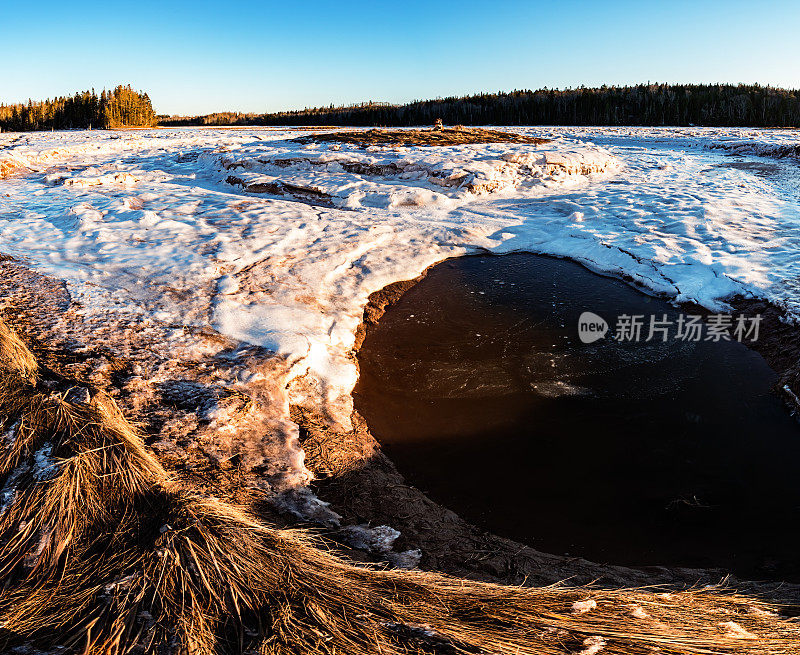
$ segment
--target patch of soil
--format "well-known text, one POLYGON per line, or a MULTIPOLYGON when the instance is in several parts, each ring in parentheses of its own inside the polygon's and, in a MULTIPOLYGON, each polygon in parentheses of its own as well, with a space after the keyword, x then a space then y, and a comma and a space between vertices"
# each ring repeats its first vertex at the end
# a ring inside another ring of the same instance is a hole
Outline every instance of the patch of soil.
POLYGON ((297 138, 296 142, 304 143, 321 142, 335 142, 353 144, 361 147, 394 145, 409 146, 444 146, 489 143, 517 143, 538 145, 547 143, 551 140, 502 131, 479 128, 464 128, 456 127, 439 130, 425 129, 400 130, 380 129, 345 131, 311 135, 297 138))
POLYGON ((248 183, 236 176, 228 176, 226 182, 234 186, 241 186, 247 193, 279 195, 287 195, 304 202, 314 205, 333 206, 332 197, 328 194, 311 187, 305 187, 279 181, 266 183, 248 183))
MULTIPOLYGON (((269 352, 259 353, 256 349, 236 350, 235 344, 208 328, 186 328, 198 357, 194 359, 173 340, 171 349, 158 347, 171 341, 172 328, 149 324, 90 320, 81 313, 81 308, 61 280, 36 272, 13 258, 0 255, 0 318, 19 335, 44 367, 63 378, 80 381, 87 387, 108 393, 143 433, 144 441, 176 478, 185 478, 199 491, 237 502, 244 502, 252 486, 266 487, 269 475, 259 463, 273 460, 272 453, 256 454, 254 466, 248 466, 247 444, 254 433, 273 433, 282 429, 267 416, 271 398, 259 398, 257 389, 243 389, 232 383, 244 368, 263 367, 264 376, 283 373, 283 364, 269 352), (227 444, 224 435, 230 433, 234 440, 227 444)), ((279 468, 274 472, 280 479, 285 473, 279 468)))

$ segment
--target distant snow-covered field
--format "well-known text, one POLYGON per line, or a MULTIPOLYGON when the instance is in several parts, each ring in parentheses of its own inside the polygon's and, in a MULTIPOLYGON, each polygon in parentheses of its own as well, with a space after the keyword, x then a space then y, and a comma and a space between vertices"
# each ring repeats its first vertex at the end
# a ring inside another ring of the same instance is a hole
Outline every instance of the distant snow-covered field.
POLYGON ((797 132, 738 129, 670 128, 531 128, 511 128, 553 140, 545 145, 499 144, 440 147, 357 147, 343 144, 294 142, 301 133, 271 129, 216 129, 0 134, 0 252, 20 258, 34 268, 63 279, 86 313, 109 319, 180 325, 212 324, 223 335, 269 348, 288 359, 287 394, 312 395, 342 426, 348 425, 357 370, 349 354, 369 294, 396 280, 412 278, 438 260, 483 249, 495 252, 529 251, 573 258, 602 273, 626 274, 653 291, 714 307, 731 294, 755 294, 800 311, 800 165, 797 132), (301 377, 308 384, 288 385, 301 377))

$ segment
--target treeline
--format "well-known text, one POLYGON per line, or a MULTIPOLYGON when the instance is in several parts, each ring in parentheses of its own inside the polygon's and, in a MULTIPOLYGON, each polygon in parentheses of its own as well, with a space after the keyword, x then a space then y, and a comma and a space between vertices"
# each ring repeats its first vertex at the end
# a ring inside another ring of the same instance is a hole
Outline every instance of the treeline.
POLYGON ((518 90, 506 93, 484 94, 413 102, 401 105, 370 103, 345 107, 325 107, 258 115, 226 113, 195 117, 171 117, 162 121, 163 125, 308 125, 397 126, 431 125, 438 118, 451 125, 638 125, 653 126, 676 125, 779 127, 800 127, 800 91, 757 85, 687 85, 643 84, 635 86, 565 89, 518 90))
POLYGON ((257 124, 263 115, 255 113, 227 112, 216 112, 208 115, 190 117, 163 115, 158 115, 159 124, 166 126, 201 126, 205 125, 214 126, 239 125, 250 125, 257 124))
MULTIPOLYGON (((318 108, 267 114, 232 112, 218 112, 201 116, 178 116, 162 115, 158 116, 160 125, 167 126, 199 126, 258 125, 298 125, 302 123, 292 122, 293 117, 302 115, 307 116, 329 115, 375 109, 379 107, 390 109, 398 107, 389 103, 370 102, 351 105, 335 108, 333 104, 326 108, 318 108)), ((316 125, 323 124, 316 120, 305 124, 316 125)), ((363 123, 364 126, 371 123, 363 123)))
POLYGON ((77 93, 72 96, 55 98, 37 102, 29 100, 27 104, 0 105, 0 128, 4 131, 25 131, 80 128, 110 128, 128 126, 154 126, 158 123, 149 96, 145 93, 138 92, 127 86, 120 85, 111 91, 103 90, 99 96, 94 90, 77 93))

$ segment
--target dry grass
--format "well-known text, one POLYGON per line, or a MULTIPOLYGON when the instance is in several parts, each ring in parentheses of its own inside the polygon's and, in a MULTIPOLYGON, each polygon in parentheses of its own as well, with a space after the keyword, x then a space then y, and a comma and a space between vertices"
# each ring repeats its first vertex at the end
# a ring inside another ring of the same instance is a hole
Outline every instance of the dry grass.
POLYGON ((34 383, 38 369, 36 359, 15 333, 0 323, 0 375, 14 377, 34 383))
POLYGON ((363 147, 374 145, 382 146, 389 145, 416 146, 444 146, 489 143, 508 143, 543 144, 550 140, 508 132, 478 128, 468 128, 458 127, 439 130, 423 129, 396 130, 386 129, 352 130, 310 135, 294 139, 300 142, 336 142, 354 144, 363 147))
POLYGON ((36 366, 32 354, 0 323, 0 357, 4 362, 0 384, 0 410, 6 432, 0 475, 4 481, 0 522, 0 651, 19 646, 97 655, 139 652, 208 655, 215 653, 398 655, 402 653, 627 654, 753 653, 786 655, 800 651, 800 631, 795 623, 780 619, 769 606, 751 598, 715 590, 659 594, 646 590, 607 590, 561 587, 515 588, 468 581, 431 573, 379 570, 352 565, 329 552, 301 532, 272 529, 241 509, 195 494, 173 482, 108 396, 101 392, 75 393, 74 383, 36 366), (575 601, 593 600, 582 613, 575 601))

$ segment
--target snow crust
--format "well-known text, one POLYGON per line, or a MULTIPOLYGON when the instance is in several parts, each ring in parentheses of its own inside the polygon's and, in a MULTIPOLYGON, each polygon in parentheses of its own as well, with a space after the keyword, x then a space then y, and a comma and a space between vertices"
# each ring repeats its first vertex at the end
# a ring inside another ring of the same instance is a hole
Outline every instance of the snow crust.
POLYGON ((729 621, 718 623, 724 630, 724 637, 731 639, 746 639, 750 640, 759 638, 756 635, 748 631, 739 624, 733 621, 729 621))
POLYGON ((581 601, 575 601, 572 606, 572 612, 575 614, 582 614, 588 612, 597 608, 597 602, 592 599, 589 599, 581 601))
POLYGON ((577 655, 596 655, 604 649, 606 642, 604 638, 600 636, 593 636, 586 638, 583 642, 584 648, 577 655))
POLYGON ((339 538, 343 539, 348 545, 380 556, 392 564, 395 568, 410 569, 414 568, 418 565, 422 555, 421 551, 417 549, 398 552, 393 550, 395 542, 400 536, 400 532, 386 525, 371 527, 365 524, 344 527, 338 534, 339 538))
POLYGON ((541 185, 551 186, 568 181, 570 176, 604 172, 617 167, 618 161, 603 149, 590 147, 575 148, 510 144, 471 145, 430 148, 372 146, 366 149, 335 143, 309 143, 299 147, 292 143, 284 143, 265 154, 263 145, 247 146, 230 153, 203 155, 199 161, 212 167, 237 172, 227 178, 248 190, 268 189, 347 209, 381 208, 385 209, 435 207, 447 210, 473 200, 475 195, 487 194, 506 195, 524 192, 541 185))
MULTIPOLYGON (((412 278, 443 258, 484 250, 496 253, 526 251, 569 257, 603 273, 626 276, 655 293, 721 310, 732 294, 763 296, 798 313, 800 307, 800 164, 794 155, 799 137, 793 131, 689 128, 534 128, 519 128, 519 132, 554 139, 545 145, 497 144, 438 147, 359 147, 333 143, 301 143, 292 139, 309 133, 270 129, 202 129, 0 134, 0 252, 20 258, 34 268, 66 280, 71 294, 94 320, 138 322, 174 326, 174 338, 191 347, 191 337, 181 326, 211 325, 225 336, 268 349, 286 362, 274 380, 255 369, 235 383, 270 385, 276 413, 287 421, 290 402, 323 409, 332 423, 348 428, 357 369, 350 354, 369 294, 392 282, 412 278)), ((295 452, 287 461, 302 470, 303 458, 295 452)), ((285 447, 297 450, 296 438, 285 447)))

